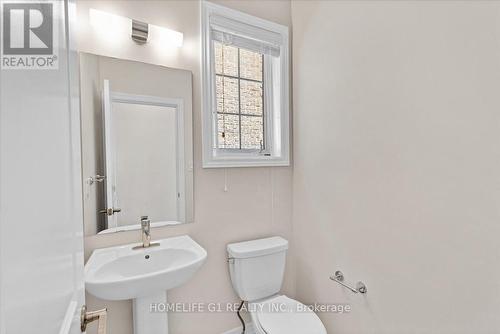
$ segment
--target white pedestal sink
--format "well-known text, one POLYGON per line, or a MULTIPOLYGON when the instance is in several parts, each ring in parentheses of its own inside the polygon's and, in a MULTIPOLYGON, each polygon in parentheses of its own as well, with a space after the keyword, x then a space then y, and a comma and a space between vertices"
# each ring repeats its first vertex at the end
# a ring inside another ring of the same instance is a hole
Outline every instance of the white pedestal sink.
POLYGON ((166 312, 155 312, 154 304, 167 303, 166 291, 182 284, 192 277, 205 261, 208 252, 188 236, 181 236, 153 241, 159 245, 147 248, 131 249, 139 244, 133 244, 94 250, 85 267, 85 282, 87 291, 98 298, 106 300, 120 300, 133 299, 134 334, 168 334, 168 317, 166 312))

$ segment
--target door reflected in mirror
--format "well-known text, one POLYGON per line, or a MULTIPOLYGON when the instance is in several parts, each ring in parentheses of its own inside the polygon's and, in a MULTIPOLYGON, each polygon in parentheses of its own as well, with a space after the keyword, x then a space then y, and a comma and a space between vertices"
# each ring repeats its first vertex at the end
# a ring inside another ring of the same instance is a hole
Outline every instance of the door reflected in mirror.
MULTIPOLYGON (((105 151, 107 171, 106 188, 111 188, 110 199, 107 203, 108 207, 119 208, 121 213, 107 216, 108 228, 136 224, 139 216, 147 215, 157 222, 184 222, 184 190, 179 181, 185 178, 182 160, 178 159, 182 152, 182 144, 179 139, 183 137, 182 120, 182 105, 177 105, 175 101, 150 101, 150 105, 141 103, 148 103, 148 98, 144 97, 142 102, 135 96, 123 96, 121 102, 112 101, 111 106, 109 142, 105 151)), ((105 132, 106 138, 109 133, 105 132)))
POLYGON ((192 102, 191 73, 187 71, 82 53, 80 57, 81 79, 82 143, 85 234, 89 235, 139 229, 140 216, 149 216, 153 227, 192 222, 193 214, 192 122, 192 102))

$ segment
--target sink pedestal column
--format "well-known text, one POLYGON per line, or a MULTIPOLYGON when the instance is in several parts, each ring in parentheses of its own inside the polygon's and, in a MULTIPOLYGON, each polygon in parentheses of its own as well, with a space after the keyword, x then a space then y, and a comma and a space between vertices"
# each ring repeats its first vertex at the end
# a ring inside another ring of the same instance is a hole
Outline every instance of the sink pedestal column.
POLYGON ((150 296, 143 297, 139 297, 133 300, 133 312, 134 334, 168 334, 167 298, 167 291, 162 291, 150 296))

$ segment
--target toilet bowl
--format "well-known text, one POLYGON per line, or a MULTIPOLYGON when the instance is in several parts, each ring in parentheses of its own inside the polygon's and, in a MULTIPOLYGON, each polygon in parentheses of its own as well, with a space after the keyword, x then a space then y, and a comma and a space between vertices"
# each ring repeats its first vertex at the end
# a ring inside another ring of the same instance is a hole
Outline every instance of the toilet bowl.
POLYGON ((286 252, 288 248, 288 241, 280 237, 267 238, 230 244, 227 247, 231 280, 234 289, 241 299, 248 302, 248 309, 257 334, 327 334, 326 330, 318 316, 303 304, 291 298, 279 294, 282 284, 286 259, 286 252))
POLYGON ((257 334, 327 334, 326 330, 318 316, 303 304, 295 300, 283 295, 279 295, 260 302, 258 306, 250 304, 248 309, 253 310, 250 314, 257 334))

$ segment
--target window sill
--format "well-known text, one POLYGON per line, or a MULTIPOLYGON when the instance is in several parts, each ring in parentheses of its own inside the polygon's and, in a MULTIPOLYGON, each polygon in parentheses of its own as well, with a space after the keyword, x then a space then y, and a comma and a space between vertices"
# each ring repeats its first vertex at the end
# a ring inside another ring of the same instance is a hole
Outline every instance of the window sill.
POLYGON ((203 168, 222 168, 245 167, 271 167, 290 166, 290 159, 271 157, 240 158, 230 157, 222 157, 220 158, 208 159, 203 161, 203 168))

